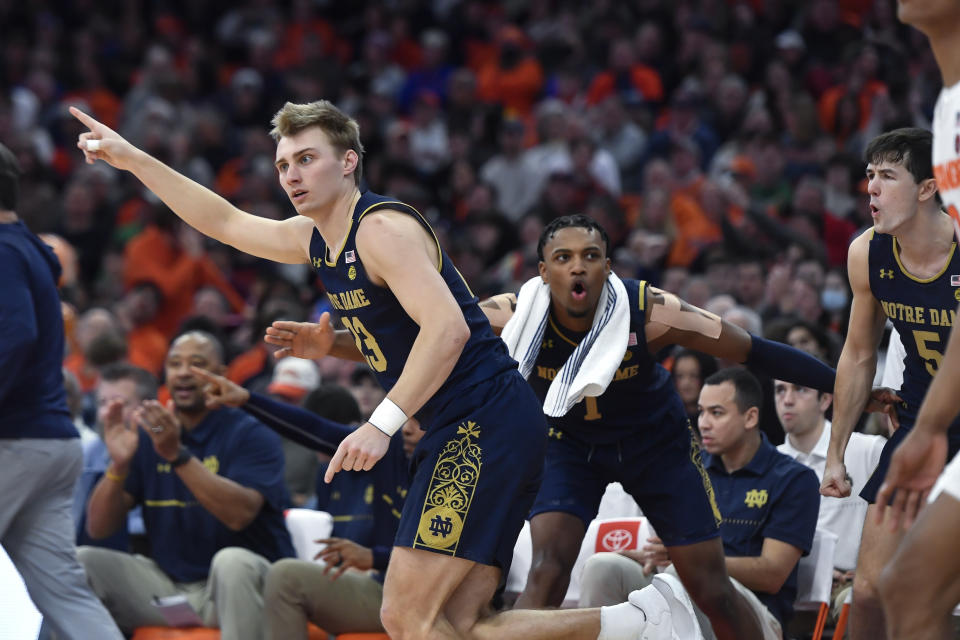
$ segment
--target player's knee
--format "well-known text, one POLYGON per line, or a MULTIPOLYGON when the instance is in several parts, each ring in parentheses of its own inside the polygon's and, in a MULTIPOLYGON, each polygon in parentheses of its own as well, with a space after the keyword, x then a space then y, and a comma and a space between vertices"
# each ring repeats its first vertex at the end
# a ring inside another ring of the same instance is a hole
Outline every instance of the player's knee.
POLYGON ((274 603, 289 599, 293 596, 298 595, 296 585, 300 584, 300 565, 302 561, 290 558, 286 558, 278 561, 271 566, 267 573, 264 584, 264 600, 267 607, 274 603))
POLYGON ((263 567, 263 559, 248 549, 237 547, 226 547, 219 550, 213 557, 211 562, 210 577, 228 584, 238 581, 259 580, 263 567))
POLYGON ((532 581, 541 583, 546 582, 552 583, 562 578, 571 572, 573 563, 564 558, 562 554, 553 549, 545 549, 543 552, 536 554, 532 561, 528 581, 532 581))
POLYGON ((691 598, 703 612, 707 616, 711 618, 718 617, 724 618, 733 615, 735 608, 735 600, 738 596, 731 582, 727 579, 718 579, 705 575, 698 575, 691 579, 685 580, 685 586, 691 598))
POLYGON ((392 640, 426 640, 429 636, 432 623, 419 616, 410 615, 412 608, 403 606, 401 602, 383 600, 380 611, 380 618, 386 632, 392 640))

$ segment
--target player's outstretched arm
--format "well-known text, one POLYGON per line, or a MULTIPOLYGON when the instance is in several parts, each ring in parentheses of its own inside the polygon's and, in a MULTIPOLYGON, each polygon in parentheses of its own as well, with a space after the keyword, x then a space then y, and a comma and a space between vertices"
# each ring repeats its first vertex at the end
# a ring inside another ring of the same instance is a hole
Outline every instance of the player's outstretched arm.
POLYGON ((313 222, 307 218, 297 216, 284 221, 270 220, 241 211, 217 194, 184 176, 128 142, 117 133, 75 107, 71 107, 70 112, 90 130, 80 135, 77 146, 82 150, 88 164, 100 159, 119 169, 130 171, 184 221, 205 235, 252 255, 278 262, 296 264, 307 262, 313 222))
POLYGON ((736 325, 723 321, 716 315, 693 306, 673 294, 648 286, 645 301, 647 312, 645 328, 649 350, 654 353, 668 345, 678 345, 728 360, 753 366, 766 375, 831 393, 834 386, 834 373, 833 369, 806 353, 787 345, 751 335, 736 325))
POLYGON ((390 436, 431 398, 450 375, 470 335, 463 313, 439 272, 439 257, 436 244, 419 222, 409 215, 388 211, 378 211, 363 218, 356 233, 356 245, 370 279, 376 283, 382 282, 392 292, 409 316, 420 328, 398 380, 369 420, 343 441, 328 466, 325 481, 330 482, 338 470, 368 470, 386 453, 390 436))
POLYGON ((886 319, 882 307, 873 295, 869 285, 869 268, 868 257, 870 233, 866 231, 853 241, 848 252, 848 271, 853 297, 847 335, 838 363, 834 397, 833 421, 825 471, 821 486, 821 493, 827 496, 844 497, 850 494, 851 486, 843 463, 846 447, 856 422, 868 403, 877 362, 877 349, 886 319))
POLYGON ((513 293, 503 293, 491 297, 479 303, 479 306, 489 321, 493 330, 496 335, 501 335, 503 329, 512 317, 516 309, 517 301, 517 296, 513 293))

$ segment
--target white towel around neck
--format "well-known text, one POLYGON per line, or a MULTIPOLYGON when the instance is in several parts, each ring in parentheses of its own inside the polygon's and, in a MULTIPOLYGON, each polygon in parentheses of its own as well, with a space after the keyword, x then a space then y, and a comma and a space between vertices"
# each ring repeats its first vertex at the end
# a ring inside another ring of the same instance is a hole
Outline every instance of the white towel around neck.
MULTIPOLYGON (((590 330, 557 373, 550 385, 543 406, 544 412, 551 417, 561 417, 586 396, 599 396, 606 390, 622 361, 628 345, 630 321, 630 314, 626 287, 612 271, 604 284, 590 330)), ((501 334, 511 356, 518 361, 521 374, 526 380, 532 371, 541 347, 549 314, 551 294, 549 286, 538 276, 526 282, 519 291, 516 310, 501 334)))

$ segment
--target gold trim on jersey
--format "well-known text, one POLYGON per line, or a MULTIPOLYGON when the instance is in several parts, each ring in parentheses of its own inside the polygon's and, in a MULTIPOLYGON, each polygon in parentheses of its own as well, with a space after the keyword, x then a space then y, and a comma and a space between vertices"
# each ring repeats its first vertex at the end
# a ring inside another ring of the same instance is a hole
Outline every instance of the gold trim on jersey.
POLYGON ((566 336, 555 322, 551 312, 548 316, 548 320, 549 324, 555 333, 563 340, 576 348, 580 343, 575 342, 566 336))
MULTIPOLYGON (((347 243, 353 224, 353 212, 362 195, 359 191, 351 205, 351 214, 345 234, 332 262, 330 260, 328 256, 330 255, 330 248, 325 241, 323 260, 328 267, 335 267, 347 243)), ((316 268, 319 265, 313 264, 316 268)))
POLYGON ((645 296, 647 284, 647 281, 640 281, 638 289, 638 306, 640 311, 644 311, 645 307, 645 296))
POLYGON ((896 237, 894 235, 892 245, 892 251, 896 261, 902 273, 912 280, 921 283, 929 283, 934 281, 941 277, 948 269, 957 246, 955 241, 951 245, 950 252, 943 266, 938 273, 931 277, 924 279, 914 276, 904 267, 899 254, 898 245, 896 237))
POLYGON ((691 437, 690 458, 701 477, 704 489, 708 499, 717 527, 721 525, 723 518, 716 500, 715 490, 714 489, 708 473, 703 465, 701 451, 701 445, 691 424, 688 419, 688 429, 691 437))
POLYGON ((467 421, 458 426, 456 434, 464 437, 448 441, 440 453, 430 481, 422 511, 413 548, 425 548, 455 556, 478 481, 482 463, 482 449, 474 440, 479 437, 480 428, 474 421, 467 421))
POLYGON ((432 227, 423 215, 417 209, 406 203, 398 201, 386 201, 373 204, 364 210, 357 218, 357 225, 361 221, 363 217, 375 207, 392 204, 403 205, 413 211, 420 219, 433 238, 438 250, 437 259, 438 257, 437 268, 438 272, 442 271, 442 250, 438 239, 432 227))

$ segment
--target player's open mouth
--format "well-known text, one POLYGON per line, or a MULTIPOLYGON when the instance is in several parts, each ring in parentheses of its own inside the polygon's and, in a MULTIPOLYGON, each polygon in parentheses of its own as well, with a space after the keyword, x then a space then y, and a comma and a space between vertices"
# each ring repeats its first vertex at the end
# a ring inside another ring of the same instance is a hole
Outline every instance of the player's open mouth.
POLYGON ((878 213, 878 209, 874 204, 870 204, 870 210, 872 217, 876 217, 878 213))
POLYGON ((587 293, 586 289, 582 282, 577 281, 573 284, 571 293, 573 298, 577 301, 582 301, 586 299, 587 293))
POLYGON ((304 190, 296 190, 291 195, 291 199, 294 201, 298 201, 303 199, 308 192, 304 190))

